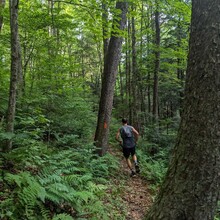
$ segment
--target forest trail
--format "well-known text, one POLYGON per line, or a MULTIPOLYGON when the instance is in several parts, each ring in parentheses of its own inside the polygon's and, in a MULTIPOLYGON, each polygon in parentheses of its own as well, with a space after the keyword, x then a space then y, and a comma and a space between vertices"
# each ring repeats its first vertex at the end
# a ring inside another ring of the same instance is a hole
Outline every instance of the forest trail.
POLYGON ((124 189, 122 193, 121 192, 121 197, 125 206, 126 206, 128 211, 127 210, 126 220, 143 220, 146 213, 152 203, 152 194, 149 188, 147 181, 143 179, 140 175, 137 175, 133 177, 130 177, 130 171, 127 166, 126 162, 122 154, 118 148, 110 146, 112 147, 109 149, 109 153, 110 153, 118 158, 119 158, 120 165, 120 169, 122 173, 124 182, 124 189))

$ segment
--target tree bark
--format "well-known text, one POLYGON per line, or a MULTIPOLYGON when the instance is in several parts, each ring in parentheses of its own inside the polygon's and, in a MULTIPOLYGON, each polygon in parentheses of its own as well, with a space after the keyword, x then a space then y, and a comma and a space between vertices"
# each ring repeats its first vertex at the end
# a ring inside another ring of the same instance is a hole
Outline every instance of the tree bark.
POLYGON ((219 14, 220 2, 217 0, 212 1, 208 0, 199 1, 195 0, 192 3, 192 10, 191 31, 186 82, 184 105, 182 118, 178 134, 177 143, 174 149, 172 158, 165 178, 156 201, 150 210, 146 218, 148 220, 213 220, 220 190, 220 129, 219 125, 220 117, 220 42, 219 34, 220 30, 220 19, 219 14))
MULTIPOLYGON (((7 113, 6 128, 6 132, 14 133, 14 123, 16 104, 16 94, 17 90, 18 74, 20 73, 21 63, 20 45, 19 41, 18 32, 18 9, 19 1, 17 0, 10 0, 9 2, 10 14, 10 18, 11 38, 11 74, 10 85, 9 100, 7 113)), ((8 142, 7 140, 5 147, 4 146, 4 151, 9 151, 12 147, 12 142, 10 139, 8 142)))
MULTIPOLYGON (((108 52, 106 56, 106 60, 105 64, 102 85, 101 94, 99 106, 98 120, 97 125, 95 137, 95 143, 97 147, 98 154, 101 156, 105 154, 108 148, 108 142, 109 126, 111 117, 113 101, 114 91, 118 66, 120 58, 121 53, 122 39, 119 35, 114 28, 113 29, 108 48, 108 52)), ((128 5, 127 1, 116 2, 116 9, 122 10, 119 16, 115 17, 114 22, 113 20, 113 25, 118 24, 119 30, 124 30, 126 23, 126 16, 128 5)))

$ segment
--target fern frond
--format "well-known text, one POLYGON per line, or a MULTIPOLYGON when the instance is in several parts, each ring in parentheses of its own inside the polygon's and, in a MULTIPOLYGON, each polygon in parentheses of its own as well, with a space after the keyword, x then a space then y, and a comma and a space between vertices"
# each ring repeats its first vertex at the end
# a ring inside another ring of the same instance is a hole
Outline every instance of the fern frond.
POLYGON ((59 214, 55 216, 54 216, 52 220, 73 220, 73 219, 70 215, 66 214, 62 213, 64 214, 59 214))
POLYGON ((75 203, 74 197, 72 195, 76 192, 73 189, 62 184, 54 184, 52 185, 48 185, 50 186, 46 187, 47 191, 46 199, 47 198, 51 201, 57 204, 61 203, 65 201, 70 202, 73 204, 75 203))
POLYGON ((91 193, 93 192, 85 191, 79 191, 75 192, 74 196, 78 199, 85 202, 86 203, 88 203, 88 200, 94 200, 95 198, 95 194, 91 193))
POLYGON ((5 180, 10 184, 15 183, 20 187, 21 187, 22 179, 23 178, 19 175, 18 175, 7 173, 5 176, 5 180))
POLYGON ((73 174, 72 175, 68 175, 63 177, 64 181, 66 182, 71 186, 77 186, 79 182, 78 179, 79 179, 79 175, 73 174))
POLYGON ((39 207, 41 215, 44 220, 47 220, 51 218, 51 214, 49 210, 46 209, 46 208, 42 203, 38 202, 37 206, 39 207))

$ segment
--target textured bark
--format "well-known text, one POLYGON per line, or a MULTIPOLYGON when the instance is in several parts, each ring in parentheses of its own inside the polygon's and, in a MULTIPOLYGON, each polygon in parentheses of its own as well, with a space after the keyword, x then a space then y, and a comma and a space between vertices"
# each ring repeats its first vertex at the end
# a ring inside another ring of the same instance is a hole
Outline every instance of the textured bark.
MULTIPOLYGON (((8 105, 7 118, 6 131, 12 133, 14 132, 14 120, 15 116, 16 100, 16 94, 18 78, 18 74, 20 73, 21 63, 20 47, 18 33, 18 9, 19 1, 17 0, 10 0, 9 3, 10 13, 10 17, 11 37, 11 73, 10 86, 9 101, 8 105)), ((10 140, 9 142, 8 140, 4 149, 5 151, 9 151, 11 149, 12 145, 12 141, 10 140)))
POLYGON ((205 0, 201 1, 195 0, 192 3, 192 12, 191 31, 189 52, 183 113, 177 140, 173 155, 165 179, 155 203, 152 207, 146 219, 151 220, 213 220, 220 190, 220 127, 219 123, 220 119, 220 42, 219 34, 220 30, 220 19, 219 12, 220 4, 219 0, 205 0))
MULTIPOLYGON (((98 149, 98 155, 104 155, 108 148, 108 142, 109 126, 111 117, 113 101, 114 91, 118 66, 121 53, 122 39, 114 29, 111 37, 108 48, 108 52, 106 56, 106 60, 105 64, 102 84, 101 95, 99 106, 98 120, 97 125, 95 137, 95 142, 98 149)), ((118 23, 119 30, 124 30, 126 23, 126 15, 128 6, 126 1, 121 2, 116 2, 116 9, 120 9, 121 11, 120 15, 120 19, 116 18, 113 22, 113 24, 118 23)))
POLYGON ((0 32, 1 32, 3 24, 3 15, 2 15, 5 5, 5 0, 0 0, 0 32))

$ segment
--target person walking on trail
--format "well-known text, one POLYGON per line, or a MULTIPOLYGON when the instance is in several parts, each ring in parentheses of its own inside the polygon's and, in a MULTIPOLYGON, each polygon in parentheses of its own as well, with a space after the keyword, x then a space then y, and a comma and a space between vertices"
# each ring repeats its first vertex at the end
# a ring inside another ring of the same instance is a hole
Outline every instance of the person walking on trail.
POLYGON ((135 174, 140 172, 139 166, 137 160, 136 151, 135 153, 136 147, 136 143, 138 139, 139 134, 137 130, 133 129, 135 128, 127 124, 127 119, 123 118, 122 121, 123 126, 120 128, 119 129, 116 135, 116 140, 122 145, 123 149, 123 154, 126 160, 128 166, 131 171, 131 176, 134 176, 135 174), (135 171, 129 158, 130 156, 131 154, 134 163, 135 169, 135 171), (123 141, 120 140, 120 135, 121 137, 121 138, 123 141))

